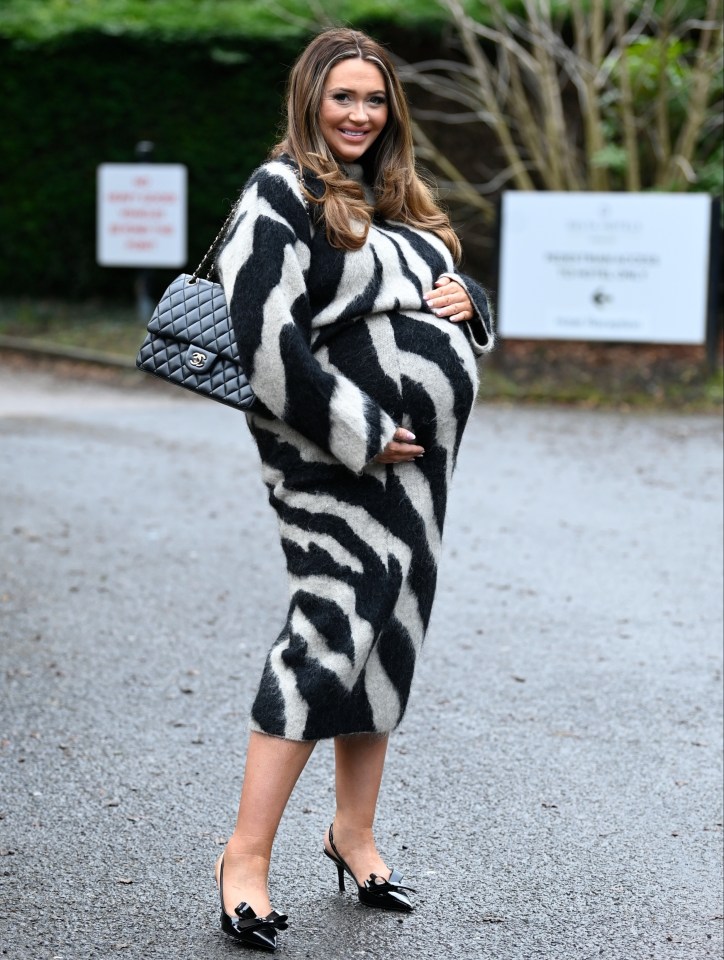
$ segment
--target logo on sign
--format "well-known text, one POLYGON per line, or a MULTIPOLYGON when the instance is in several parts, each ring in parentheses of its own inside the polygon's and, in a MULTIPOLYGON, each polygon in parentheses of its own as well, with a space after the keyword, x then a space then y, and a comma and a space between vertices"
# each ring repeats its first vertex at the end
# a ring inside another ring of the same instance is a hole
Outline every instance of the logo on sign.
POLYGON ((592 300, 595 305, 599 307, 603 307, 614 299, 612 297, 601 289, 597 289, 592 295, 592 300))

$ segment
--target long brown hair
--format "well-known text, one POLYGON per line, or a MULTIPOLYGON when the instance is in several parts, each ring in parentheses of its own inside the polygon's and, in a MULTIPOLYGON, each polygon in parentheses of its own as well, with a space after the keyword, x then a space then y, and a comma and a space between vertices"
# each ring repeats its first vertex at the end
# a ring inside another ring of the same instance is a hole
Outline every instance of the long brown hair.
POLYGON ((290 74, 287 93, 287 124, 284 137, 272 150, 272 158, 284 153, 323 182, 325 189, 321 198, 308 194, 308 199, 322 207, 328 240, 333 247, 349 250, 359 249, 365 242, 375 210, 384 218, 433 232, 443 241, 457 262, 461 254, 460 242, 446 214, 437 204, 430 188, 416 172, 409 109, 403 88, 390 57, 382 46, 361 32, 344 28, 334 28, 322 32, 312 40, 298 58, 290 74), (373 168, 374 210, 366 201, 360 185, 346 176, 331 152, 320 130, 318 119, 325 84, 330 70, 342 60, 357 58, 371 62, 380 69, 385 81, 388 106, 388 121, 370 150, 373 168))

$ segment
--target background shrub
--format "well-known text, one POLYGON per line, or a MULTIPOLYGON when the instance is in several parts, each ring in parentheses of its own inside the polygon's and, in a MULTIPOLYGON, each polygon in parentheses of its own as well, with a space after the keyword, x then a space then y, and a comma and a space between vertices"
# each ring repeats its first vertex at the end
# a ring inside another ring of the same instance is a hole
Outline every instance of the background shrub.
POLYGON ((298 45, 286 40, 238 44, 228 50, 202 43, 116 38, 93 32, 46 45, 21 48, 6 44, 1 53, 4 63, 4 116, 0 132, 5 200, 0 211, 0 229, 9 253, 0 262, 0 292, 74 296, 127 294, 130 271, 97 267, 95 262, 96 168, 100 162, 132 162, 136 142, 146 139, 155 143, 154 161, 186 163, 189 175, 189 261, 197 261, 213 238, 249 173, 265 156, 277 129, 285 75, 298 45))

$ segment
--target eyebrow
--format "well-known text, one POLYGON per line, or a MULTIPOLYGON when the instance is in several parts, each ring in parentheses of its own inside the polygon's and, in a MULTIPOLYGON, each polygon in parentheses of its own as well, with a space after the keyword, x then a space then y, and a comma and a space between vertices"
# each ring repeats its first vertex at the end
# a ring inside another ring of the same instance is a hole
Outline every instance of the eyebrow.
MULTIPOLYGON (((351 93, 357 92, 353 89, 340 87, 336 87, 332 88, 330 92, 351 93)), ((386 95, 386 91, 383 89, 377 89, 379 90, 370 91, 369 95, 386 95)))

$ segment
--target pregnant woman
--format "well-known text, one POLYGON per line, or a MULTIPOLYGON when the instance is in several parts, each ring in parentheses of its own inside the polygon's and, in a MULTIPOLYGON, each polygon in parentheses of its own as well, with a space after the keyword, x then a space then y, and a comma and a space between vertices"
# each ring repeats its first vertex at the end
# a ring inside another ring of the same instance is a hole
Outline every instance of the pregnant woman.
POLYGON ((287 918, 271 909, 267 883, 273 840, 290 794, 318 739, 334 738, 336 801, 333 823, 324 835, 324 851, 336 867, 341 890, 348 873, 363 904, 405 912, 413 909, 399 872, 387 866, 374 845, 373 824, 389 735, 403 718, 433 602, 448 488, 463 431, 477 393, 476 357, 493 346, 487 299, 482 288, 454 271, 461 247, 447 217, 415 171, 409 112, 401 85, 385 49, 358 31, 334 28, 314 38, 290 73, 286 136, 248 182, 216 265, 228 300, 243 363, 260 404, 248 415, 288 566, 290 597, 287 619, 268 656, 252 710, 251 729, 237 824, 217 867, 223 930, 246 945, 273 951, 287 918))

